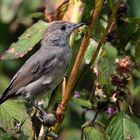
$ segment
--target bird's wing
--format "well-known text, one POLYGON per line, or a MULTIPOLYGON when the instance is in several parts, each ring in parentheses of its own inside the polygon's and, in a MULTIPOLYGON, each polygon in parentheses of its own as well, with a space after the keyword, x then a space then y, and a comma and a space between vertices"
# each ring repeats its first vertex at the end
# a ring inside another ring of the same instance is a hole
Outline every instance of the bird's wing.
POLYGON ((30 83, 35 81, 43 75, 48 73, 51 72, 54 68, 55 63, 56 65, 56 59, 55 54, 51 54, 51 52, 47 58, 43 56, 43 55, 38 53, 30 58, 20 69, 15 75, 11 81, 9 86, 8 87, 4 92, 0 98, 0 103, 4 101, 8 98, 15 95, 15 93, 18 89, 27 85, 30 83))

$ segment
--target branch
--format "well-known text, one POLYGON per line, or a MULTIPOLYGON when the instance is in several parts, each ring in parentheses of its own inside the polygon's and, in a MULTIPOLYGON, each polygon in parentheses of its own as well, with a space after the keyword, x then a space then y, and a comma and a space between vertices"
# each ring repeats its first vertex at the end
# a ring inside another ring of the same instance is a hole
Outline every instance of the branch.
MULTIPOLYGON (((90 37, 88 33, 86 33, 82 41, 79 52, 78 54, 74 65, 70 76, 68 80, 68 83, 66 89, 66 93, 62 101, 62 103, 64 106, 68 106, 67 105, 72 95, 71 92, 74 85, 73 84, 75 80, 75 78, 81 63, 84 56, 84 54, 88 46, 90 39, 90 37)), ((95 28, 96 22, 99 16, 100 12, 103 2, 103 0, 96 0, 95 10, 94 11, 92 17, 92 21, 90 25, 89 26, 89 31, 93 31, 95 28)))
MULTIPOLYGON (((62 100, 60 106, 58 106, 56 113, 59 115, 57 116, 64 116, 62 117, 60 118, 62 119, 59 119, 57 124, 56 125, 54 129, 54 131, 58 131, 62 122, 64 117, 65 111, 66 108, 72 96, 71 92, 74 85, 73 84, 75 80, 75 78, 77 74, 78 70, 84 56, 84 54, 87 48, 89 43, 90 37, 88 33, 86 33, 82 41, 79 52, 77 56, 76 60, 71 73, 69 78, 68 81, 66 88, 66 91, 62 100)), ((103 2, 103 0, 96 0, 95 9, 92 15, 92 21, 90 25, 89 26, 89 31, 93 31, 95 27, 97 19, 98 19, 100 12, 103 2)))
MULTIPOLYGON (((111 29, 113 24, 114 24, 114 20, 116 16, 118 10, 121 2, 121 0, 118 0, 115 6, 111 16, 110 16, 107 27, 106 28, 100 41, 94 54, 93 55, 93 56, 89 64, 88 66, 87 64, 87 66, 84 70, 79 77, 77 81, 80 81, 84 76, 89 69, 92 68, 93 63, 95 62, 96 58, 99 53, 100 50, 106 39, 108 32, 110 32, 111 29)), ((76 84, 77 86, 77 83, 76 84)))

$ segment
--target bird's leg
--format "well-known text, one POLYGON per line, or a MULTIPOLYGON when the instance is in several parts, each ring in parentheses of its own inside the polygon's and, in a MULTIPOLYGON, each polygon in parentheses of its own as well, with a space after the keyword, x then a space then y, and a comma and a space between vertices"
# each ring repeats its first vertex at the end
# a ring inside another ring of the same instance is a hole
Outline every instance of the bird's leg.
POLYGON ((35 104, 33 100, 30 100, 30 104, 33 106, 40 112, 41 116, 40 118, 39 116, 39 120, 43 123, 48 126, 51 126, 56 123, 56 119, 55 115, 51 113, 47 113, 42 109, 38 107, 39 106, 35 104))
POLYGON ((41 111, 39 112, 43 115, 47 115, 47 114, 43 109, 39 108, 40 107, 36 104, 35 104, 33 100, 30 100, 30 104, 35 107, 38 111, 41 111))

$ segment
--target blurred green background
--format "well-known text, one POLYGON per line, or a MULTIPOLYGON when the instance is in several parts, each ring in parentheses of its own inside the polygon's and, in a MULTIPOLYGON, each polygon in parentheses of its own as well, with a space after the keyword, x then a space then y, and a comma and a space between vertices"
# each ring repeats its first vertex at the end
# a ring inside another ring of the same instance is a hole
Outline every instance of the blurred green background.
MULTIPOLYGON (((118 57, 122 57, 128 54, 136 64, 137 61, 137 67, 132 70, 132 80, 129 88, 134 97, 134 98, 138 99, 134 103, 134 107, 136 114, 140 113, 138 109, 140 104, 140 71, 139 67, 140 63, 140 43, 137 41, 140 40, 140 1, 136 0, 126 0, 127 11, 120 11, 121 17, 118 21, 118 29, 117 31, 119 36, 118 36, 110 41, 111 35, 108 36, 108 40, 117 51, 118 57), (125 25, 125 21, 128 23, 125 25)), ((29 27, 39 19, 42 18, 41 12, 43 12, 45 4, 46 4, 47 0, 9 0, 0 0, 0 54, 7 50, 11 43, 17 41, 17 38, 29 27)), ((65 128, 60 137, 64 137, 61 140, 65 139, 70 140, 80 140, 81 117, 80 115, 81 107, 77 106, 76 107, 74 103, 70 103, 70 108, 67 114, 67 117, 64 122, 63 127, 65 128)), ((0 60, 0 94, 4 91, 12 77, 20 67, 29 57, 33 53, 38 49, 39 45, 38 43, 35 48, 24 57, 16 60, 0 60)), ((96 39, 100 34, 104 26, 104 22, 103 20, 106 15, 103 11, 107 11, 107 7, 104 7, 101 14, 101 19, 99 24, 97 27, 97 34, 96 39)), ((88 78, 80 85, 79 89, 88 88, 89 83, 84 87, 85 83, 88 83, 88 78)), ((83 21, 88 23, 89 15, 85 15, 83 21)), ((91 115, 90 114, 86 117, 90 119, 91 115)), ((109 53, 111 54, 112 48, 109 53)), ((79 44, 78 41, 75 43, 79 44)), ((87 9, 87 14, 89 14, 87 9)))

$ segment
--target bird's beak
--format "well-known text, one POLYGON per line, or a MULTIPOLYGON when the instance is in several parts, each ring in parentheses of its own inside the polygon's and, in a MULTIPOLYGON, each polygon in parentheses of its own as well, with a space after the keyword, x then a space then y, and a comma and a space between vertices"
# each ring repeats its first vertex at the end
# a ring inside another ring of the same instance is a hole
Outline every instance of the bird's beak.
POLYGON ((82 23, 78 23, 80 24, 75 24, 72 26, 73 30, 74 30, 86 24, 82 23))
POLYGON ((71 26, 70 27, 70 34, 69 35, 75 30, 80 27, 86 24, 82 23, 77 23, 79 24, 74 24, 71 26))

